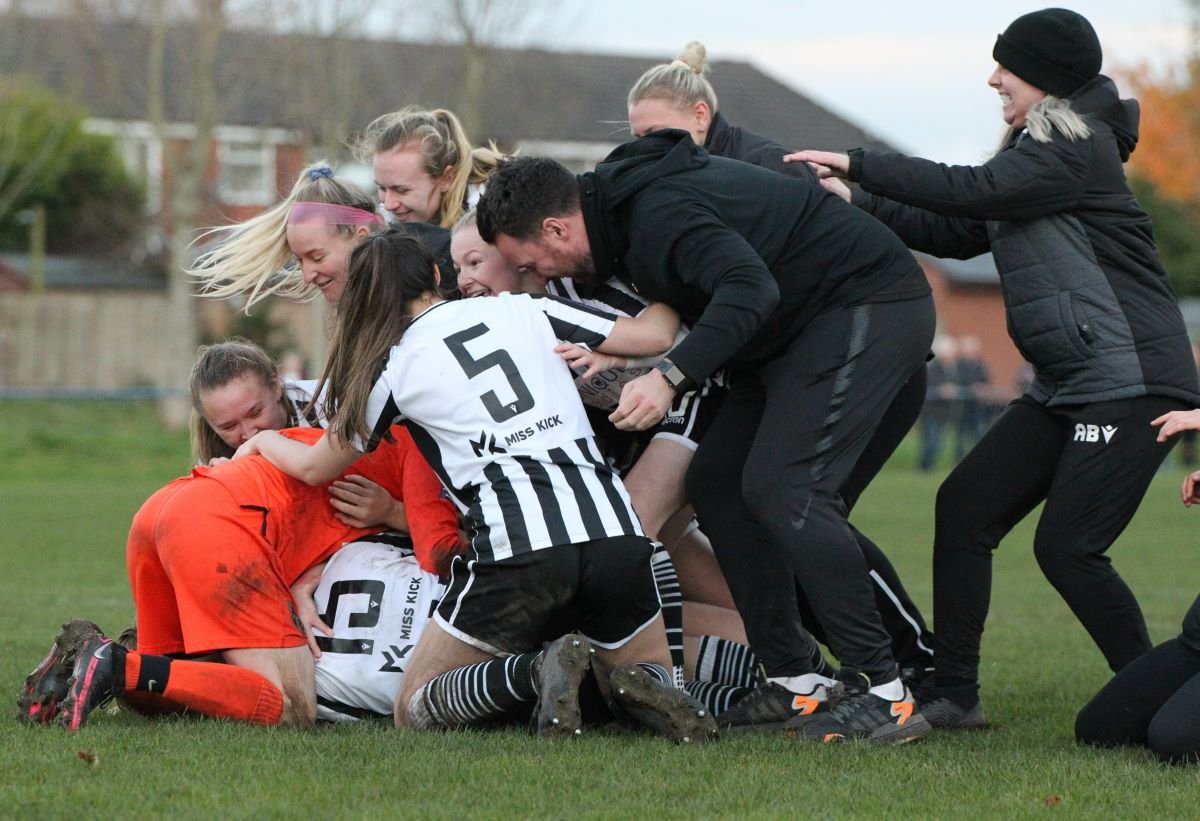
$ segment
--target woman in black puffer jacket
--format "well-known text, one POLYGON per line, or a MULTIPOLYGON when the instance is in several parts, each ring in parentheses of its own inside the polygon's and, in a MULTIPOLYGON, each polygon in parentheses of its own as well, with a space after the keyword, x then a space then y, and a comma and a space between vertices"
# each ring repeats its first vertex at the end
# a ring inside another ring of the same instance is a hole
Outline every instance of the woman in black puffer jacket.
POLYGON ((1111 565, 1106 552, 1131 519, 1170 445, 1157 442, 1151 421, 1167 412, 1195 406, 1200 395, 1185 326, 1155 247, 1150 221, 1127 187, 1122 165, 1137 143, 1138 103, 1120 99, 1112 81, 1099 73, 1102 57, 1098 38, 1086 18, 1065 9, 1046 9, 1021 16, 998 37, 993 54, 998 64, 988 83, 999 92, 1009 130, 998 153, 982 166, 948 166, 917 158, 855 150, 846 155, 806 150, 787 158, 813 165, 829 189, 851 197, 837 176, 860 183, 853 201, 891 226, 910 247, 940 256, 964 258, 992 250, 1000 275, 1011 337, 1035 371, 1034 384, 1005 413, 941 486, 937 498, 934 555, 934 612, 937 637, 936 684, 920 709, 935 727, 978 727, 986 723, 978 694, 979 647, 991 593, 991 553, 1009 530, 1044 500, 1033 547, 1041 568, 1086 628, 1115 672, 1151 647, 1137 599, 1111 565))

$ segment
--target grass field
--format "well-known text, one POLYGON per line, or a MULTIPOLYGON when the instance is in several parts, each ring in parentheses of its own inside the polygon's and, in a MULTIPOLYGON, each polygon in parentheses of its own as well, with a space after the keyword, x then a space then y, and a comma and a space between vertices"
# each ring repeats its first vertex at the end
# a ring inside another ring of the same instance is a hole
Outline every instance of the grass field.
MULTIPOLYGON (((1103 751, 1076 747, 1071 736, 1074 713, 1108 677, 1101 656, 1035 567, 1027 522, 998 551, 992 611, 984 644, 983 698, 995 728, 981 733, 939 734, 902 748, 814 747, 772 737, 726 739, 708 747, 681 747, 616 729, 594 729, 570 744, 544 744, 515 730, 423 735, 397 731, 384 722, 306 730, 268 729, 193 719, 153 721, 125 713, 97 715, 79 735, 0 721, 0 816, 9 817, 381 817, 767 817, 1019 817, 1057 813, 1075 817, 1193 817, 1200 814, 1200 768, 1166 768, 1140 750, 1103 751)), ((186 436, 160 430, 150 405, 134 403, 45 403, 0 401, 0 689, 13 705, 24 675, 38 662, 63 620, 82 615, 117 633, 132 617, 123 561, 123 542, 130 518, 145 497, 188 465, 186 436)), ((1112 555, 1142 600, 1155 642, 1171 637, 1200 586, 1200 513, 1182 508, 1176 490, 1181 470, 1164 470, 1132 526, 1112 555)), ((854 520, 889 552, 917 601, 928 609, 933 498, 939 477, 911 470, 912 454, 903 450, 862 500, 854 520)))

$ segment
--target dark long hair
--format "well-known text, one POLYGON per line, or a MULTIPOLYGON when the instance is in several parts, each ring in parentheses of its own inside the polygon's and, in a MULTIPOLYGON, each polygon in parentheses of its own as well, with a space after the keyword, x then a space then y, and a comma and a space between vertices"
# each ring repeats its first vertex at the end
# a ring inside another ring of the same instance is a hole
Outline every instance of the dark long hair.
POLYGON ((369 394, 385 363, 391 348, 399 342, 413 317, 406 315, 408 304, 428 293, 439 294, 434 257, 420 241, 394 228, 366 238, 351 254, 347 284, 339 303, 337 319, 324 372, 314 395, 319 396, 325 391, 323 413, 330 421, 330 429, 345 441, 367 438, 371 432, 367 427, 366 410, 369 394))

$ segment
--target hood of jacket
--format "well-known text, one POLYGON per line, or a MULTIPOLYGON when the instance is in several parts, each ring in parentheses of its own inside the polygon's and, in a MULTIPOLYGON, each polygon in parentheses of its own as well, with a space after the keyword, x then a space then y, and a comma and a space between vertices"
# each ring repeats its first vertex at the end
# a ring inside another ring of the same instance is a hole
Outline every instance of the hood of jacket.
POLYGON ((593 171, 579 175, 581 206, 598 280, 603 281, 624 271, 622 261, 628 249, 628 233, 622 225, 618 213, 631 198, 654 181, 682 172, 702 167, 709 162, 709 152, 695 144, 690 135, 683 130, 668 129, 654 132, 618 146, 593 171))
POLYGON ((1122 162, 1127 161, 1137 145, 1140 119, 1139 103, 1133 99, 1121 99, 1115 84, 1108 76, 1098 75, 1078 90, 1069 100, 1072 109, 1085 116, 1099 119, 1111 129, 1116 139, 1122 162))

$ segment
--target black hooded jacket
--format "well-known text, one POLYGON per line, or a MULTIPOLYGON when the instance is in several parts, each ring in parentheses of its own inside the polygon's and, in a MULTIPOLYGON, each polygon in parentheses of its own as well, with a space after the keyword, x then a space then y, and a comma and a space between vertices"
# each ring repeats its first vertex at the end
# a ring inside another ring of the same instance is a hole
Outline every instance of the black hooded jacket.
POLYGON ((742 162, 712 156, 682 131, 664 130, 619 146, 595 171, 579 176, 583 215, 599 281, 616 275, 646 298, 667 303, 677 309, 693 330, 668 356, 697 383, 725 364, 754 366, 778 355, 814 316, 831 309, 863 302, 908 299, 930 293, 922 271, 904 245, 883 225, 815 185, 742 162))
POLYGON ((817 177, 806 163, 783 163, 783 156, 791 152, 778 143, 729 123, 720 112, 714 112, 705 139, 704 147, 714 156, 736 159, 780 173, 817 184, 817 177))
POLYGON ((1028 118, 1043 117, 1051 126, 1049 140, 1041 143, 1024 130, 982 166, 948 166, 921 159, 857 149, 851 152, 850 179, 861 184, 854 201, 895 230, 909 247, 943 257, 967 258, 991 249, 1000 275, 1011 338, 1036 371, 1030 394, 1035 400, 1053 405, 1106 401, 1148 394, 1165 395, 1200 404, 1195 366, 1188 337, 1172 288, 1158 258, 1150 220, 1128 188, 1122 166, 1137 144, 1138 108, 1134 100, 1121 100, 1112 81, 1100 75, 1071 96, 1067 116, 1031 109, 1028 118), (1072 117, 1084 121, 1092 135, 1073 140, 1063 135, 1062 124, 1072 117))

